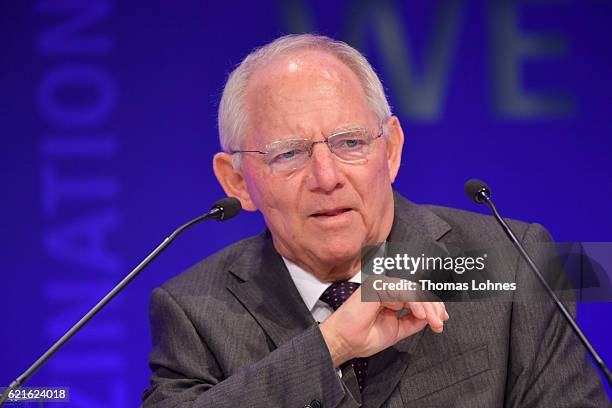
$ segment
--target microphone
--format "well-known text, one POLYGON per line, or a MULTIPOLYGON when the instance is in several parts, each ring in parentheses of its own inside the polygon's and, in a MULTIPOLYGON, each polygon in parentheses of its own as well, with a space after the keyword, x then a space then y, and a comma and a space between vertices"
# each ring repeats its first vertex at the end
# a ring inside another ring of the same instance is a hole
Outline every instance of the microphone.
POLYGON ((209 217, 217 219, 217 221, 225 221, 230 219, 236 216, 242 209, 240 201, 234 197, 227 197, 217 201, 212 207, 208 214, 209 217))
POLYGON ((490 190, 487 184, 480 180, 476 179, 470 179, 465 183, 464 187, 464 191, 467 196, 478 204, 483 204, 488 196, 490 199, 490 190))
POLYGON ((553 300, 560 311, 570 325, 585 347, 589 352, 609 384, 612 388, 612 374, 603 360, 591 344, 570 313, 554 292, 541 273, 539 269, 516 237, 512 230, 499 213, 491 198, 491 191, 487 184, 480 180, 476 179, 469 179, 464 186, 464 191, 469 198, 478 204, 485 204, 489 207, 497 221, 519 252, 553 300))
POLYGON ((0 407, 7 400, 10 392, 16 390, 54 354, 104 307, 155 258, 181 233, 186 229, 195 224, 201 221, 209 219, 215 219, 218 221, 226 221, 236 216, 242 209, 240 201, 233 197, 227 197, 216 202, 208 212, 193 219, 179 227, 175 230, 167 237, 138 265, 134 269, 91 309, 36 361, 24 372, 10 384, 0 398, 0 407))

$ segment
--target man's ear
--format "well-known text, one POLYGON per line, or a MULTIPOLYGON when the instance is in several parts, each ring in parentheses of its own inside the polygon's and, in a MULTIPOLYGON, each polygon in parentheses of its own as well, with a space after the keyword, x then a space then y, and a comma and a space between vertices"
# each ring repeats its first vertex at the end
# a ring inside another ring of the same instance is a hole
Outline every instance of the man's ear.
POLYGON ((238 198, 240 201, 243 209, 249 211, 256 211, 257 209, 255 205, 252 201, 246 187, 246 182, 240 171, 235 170, 232 164, 232 155, 224 152, 216 153, 213 159, 213 170, 218 181, 227 195, 238 198))
POLYGON ((396 116, 392 116, 386 126, 388 126, 387 147, 387 156, 389 175, 391 182, 394 182, 399 170, 400 165, 401 163, 404 140, 404 135, 399 120, 396 116))

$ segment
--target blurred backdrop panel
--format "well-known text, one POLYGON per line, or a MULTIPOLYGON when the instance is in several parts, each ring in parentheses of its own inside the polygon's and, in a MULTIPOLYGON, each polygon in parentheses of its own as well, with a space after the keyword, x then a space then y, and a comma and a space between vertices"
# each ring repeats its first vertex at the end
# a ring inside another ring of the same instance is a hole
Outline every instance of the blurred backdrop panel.
MULTIPOLYGON (((517 1, 448 0, 444 1, 314 1, 298 0, 245 2, 66 0, 10 1, 0 1, 0 107, 2 206, 1 260, 3 279, 1 296, 0 383, 7 385, 165 237, 176 226, 208 209, 223 194, 211 170, 211 158, 219 148, 215 113, 227 74, 250 50, 286 33, 315 32, 341 39, 363 51, 381 76, 395 113, 403 123, 406 139, 402 168, 395 188, 414 201, 482 211, 464 198, 461 186, 470 177, 481 177, 491 185, 498 205, 506 216, 545 225, 558 241, 610 241, 612 184, 611 122, 612 92, 611 0, 517 1)), ((136 407, 148 382, 147 354, 150 348, 147 307, 150 290, 204 257, 237 240, 261 231, 265 227, 259 214, 246 213, 226 224, 211 223, 189 230, 30 380, 32 386, 69 386, 74 407, 136 407)), ((610 304, 580 304, 579 321, 605 359, 612 363, 610 304)))

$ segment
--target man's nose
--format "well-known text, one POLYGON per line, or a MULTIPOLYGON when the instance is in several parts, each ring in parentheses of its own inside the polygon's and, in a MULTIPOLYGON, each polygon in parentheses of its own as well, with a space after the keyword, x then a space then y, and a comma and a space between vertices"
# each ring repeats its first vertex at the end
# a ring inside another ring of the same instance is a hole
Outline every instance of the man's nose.
POLYGON ((308 165, 307 187, 311 190, 320 190, 324 192, 330 192, 342 186, 344 182, 344 177, 339 167, 338 161, 336 157, 331 151, 326 143, 315 143, 312 147, 311 156, 308 165))

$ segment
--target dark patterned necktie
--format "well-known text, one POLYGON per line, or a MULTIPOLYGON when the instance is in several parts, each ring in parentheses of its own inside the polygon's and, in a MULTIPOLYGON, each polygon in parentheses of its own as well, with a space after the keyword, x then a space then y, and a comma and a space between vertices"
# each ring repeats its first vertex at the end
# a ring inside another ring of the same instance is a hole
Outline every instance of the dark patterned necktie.
MULTIPOLYGON (((344 281, 346 282, 337 282, 330 285, 320 297, 321 300, 331 306, 335 312, 348 298, 359 287, 359 283, 344 281)), ((362 393, 364 388, 367 375, 368 363, 367 358, 354 358, 343 365, 351 364, 356 376, 358 382, 359 388, 362 393)))

